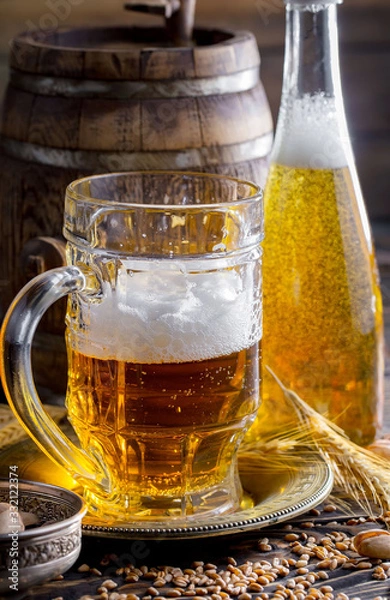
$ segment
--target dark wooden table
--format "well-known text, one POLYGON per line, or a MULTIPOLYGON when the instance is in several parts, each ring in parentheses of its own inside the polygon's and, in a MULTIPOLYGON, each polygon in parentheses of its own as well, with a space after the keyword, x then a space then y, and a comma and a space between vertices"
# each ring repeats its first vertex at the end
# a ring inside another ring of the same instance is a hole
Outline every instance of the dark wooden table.
POLYGON ((383 527, 383 523, 366 522, 362 515, 360 523, 356 512, 351 517, 323 511, 321 506, 315 513, 310 513, 277 527, 269 527, 250 534, 190 541, 136 541, 122 542, 88 538, 84 539, 82 552, 76 566, 59 581, 50 582, 31 591, 28 597, 37 600, 51 600, 61 597, 65 600, 77 600, 86 595, 96 598, 107 598, 98 591, 106 580, 119 584, 111 591, 121 594, 135 594, 127 599, 172 597, 169 590, 178 589, 181 573, 191 575, 188 569, 194 570, 203 562, 203 571, 222 575, 235 564, 234 572, 243 574, 257 571, 255 585, 249 583, 247 575, 239 575, 240 582, 225 595, 221 594, 218 581, 195 586, 194 592, 189 584, 179 588, 183 592, 177 597, 216 600, 232 597, 245 600, 288 598, 297 600, 323 598, 326 591, 332 593, 325 598, 373 600, 379 598, 390 599, 390 581, 374 579, 381 561, 360 558, 354 564, 347 562, 341 555, 356 557, 356 553, 346 550, 335 558, 321 559, 322 541, 325 536, 341 548, 348 544, 351 537, 363 529, 370 527, 383 527), (167 564, 178 570, 174 582, 165 584, 163 588, 158 587, 149 573, 163 569, 167 564), (307 562, 306 553, 313 544, 318 555, 307 562), (276 573, 267 584, 260 570, 262 566, 264 573, 276 573), (82 565, 88 565, 92 571, 79 573, 76 569, 82 565), (146 576, 132 567, 125 569, 129 564, 148 572, 146 576), (290 591, 282 595, 275 594, 282 587, 290 591), (308 593, 311 588, 322 590, 322 594, 308 593), (303 552, 300 556, 294 548, 299 544, 298 551, 303 552), (126 582, 126 573, 130 575, 130 582, 126 582), (302 586, 301 597, 297 592, 302 586), (287 541, 293 537, 297 542, 287 541))
MULTIPOLYGON (((324 598, 341 600, 354 599, 369 600, 390 599, 390 562, 381 567, 378 560, 369 562, 359 556, 349 548, 352 537, 358 532, 368 528, 387 526, 382 518, 378 522, 368 519, 353 503, 344 514, 334 510, 328 502, 293 520, 249 533, 214 538, 208 537, 196 540, 156 541, 131 540, 123 541, 85 536, 80 557, 75 566, 65 574, 62 580, 52 581, 31 590, 26 596, 32 600, 77 600, 84 597, 105 600, 159 600, 163 597, 173 597, 212 600, 255 600, 288 598, 295 600, 324 598), (161 587, 156 574, 165 565, 177 570, 165 569, 175 578, 161 587), (227 579, 226 571, 235 574, 235 588, 225 591, 221 583, 223 578, 227 579), (198 577, 196 585, 190 585, 197 568, 206 573, 203 585, 198 577), (108 579, 113 588, 106 593, 98 591, 108 579)), ((390 343, 390 254, 386 249, 380 254, 382 265, 382 287, 385 304, 386 338, 390 343)), ((387 398, 385 416, 386 431, 390 431, 390 380, 389 359, 387 355, 386 390, 387 398)))

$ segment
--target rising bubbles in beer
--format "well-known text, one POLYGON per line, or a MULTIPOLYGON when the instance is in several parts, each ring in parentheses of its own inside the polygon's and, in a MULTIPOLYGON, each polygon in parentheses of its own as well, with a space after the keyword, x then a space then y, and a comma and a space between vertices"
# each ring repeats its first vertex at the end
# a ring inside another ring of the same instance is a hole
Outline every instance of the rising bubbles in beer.
MULTIPOLYGON (((184 265, 170 261, 168 270, 153 268, 153 261, 139 268, 140 264, 123 264, 114 287, 111 282, 105 288, 105 299, 83 314, 84 329, 77 326, 78 320, 68 322, 69 380, 67 398, 69 417, 83 447, 106 465, 113 490, 118 498, 118 510, 147 518, 170 518, 176 498, 186 500, 194 510, 202 512, 202 502, 212 510, 214 493, 216 506, 220 502, 219 489, 230 481, 233 455, 245 431, 255 416, 259 401, 259 342, 261 335, 261 306, 257 263, 253 262, 244 267, 204 272, 187 272, 184 265), (158 495, 159 508, 152 502, 158 495), (164 509, 163 497, 168 500, 164 509)), ((186 515, 191 513, 191 507, 187 506, 186 515)), ((183 509, 179 503, 177 515, 183 509)))
MULTIPOLYGON (((274 156, 265 193, 265 234, 263 267, 264 285, 264 327, 263 364, 271 367, 281 380, 319 411, 326 414, 345 430, 358 443, 368 443, 373 437, 378 426, 377 417, 381 367, 381 301, 370 234, 364 211, 358 212, 362 202, 355 182, 356 172, 349 167, 348 147, 344 144, 338 124, 334 99, 319 95, 293 99, 284 109, 288 111, 283 137, 276 138, 274 156)), ((268 377, 263 393, 277 397, 277 386, 268 377)))

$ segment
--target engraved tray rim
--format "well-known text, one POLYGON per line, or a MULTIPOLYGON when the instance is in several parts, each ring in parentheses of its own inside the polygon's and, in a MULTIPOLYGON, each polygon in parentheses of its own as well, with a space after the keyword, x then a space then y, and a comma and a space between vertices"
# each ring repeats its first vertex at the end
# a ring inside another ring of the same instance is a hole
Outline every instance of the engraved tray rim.
MULTIPOLYGON (((289 461, 286 465, 288 480, 286 487, 280 494, 272 495, 257 503, 252 508, 242 509, 230 514, 194 520, 187 524, 170 525, 165 523, 147 522, 137 522, 132 525, 121 525, 95 524, 96 518, 92 517, 93 523, 89 522, 88 515, 83 519, 82 528, 82 535, 116 539, 193 539, 214 536, 232 535, 258 529, 296 517, 321 503, 328 496, 332 490, 334 479, 332 469, 319 454, 311 454, 307 460, 303 460, 302 454, 289 454, 289 461)), ((261 475, 257 473, 252 475, 246 475, 249 483, 261 475)), ((245 490, 251 494, 250 484, 244 485, 245 490)), ((275 477, 281 477, 276 470, 275 477)))

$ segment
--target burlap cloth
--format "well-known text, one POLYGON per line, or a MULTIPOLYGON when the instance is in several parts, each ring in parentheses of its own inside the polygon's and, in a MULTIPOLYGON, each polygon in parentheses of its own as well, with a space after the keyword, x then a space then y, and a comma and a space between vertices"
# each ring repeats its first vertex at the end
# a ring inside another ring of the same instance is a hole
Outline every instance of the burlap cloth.
MULTIPOLYGON (((29 437, 14 415, 8 405, 0 405, 0 463, 1 461, 1 451, 26 438, 29 437)), ((58 425, 66 416, 66 409, 63 407, 45 405, 45 409, 58 425)))

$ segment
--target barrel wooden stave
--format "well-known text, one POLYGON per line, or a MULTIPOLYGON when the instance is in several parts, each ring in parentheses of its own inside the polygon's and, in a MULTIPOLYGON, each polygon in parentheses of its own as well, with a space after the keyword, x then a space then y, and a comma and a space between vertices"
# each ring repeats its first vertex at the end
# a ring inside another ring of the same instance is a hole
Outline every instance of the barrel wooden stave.
POLYGON ((147 151, 181 150, 206 146, 218 146, 240 143, 272 133, 272 121, 270 115, 266 115, 267 101, 263 87, 260 83, 254 88, 244 92, 220 96, 216 95, 200 97, 132 100, 88 99, 35 95, 10 87, 6 94, 3 132, 6 137, 51 148, 94 150, 147 151))
POLYGON ((128 152, 141 151, 141 127, 142 107, 140 101, 116 101, 114 106, 113 101, 104 99, 85 99, 83 105, 80 116, 80 125, 79 148, 86 150, 92 150, 128 152))
POLYGON ((10 67, 25 72, 45 75, 86 79, 129 80, 157 80, 212 77, 234 73, 244 69, 259 66, 260 62, 257 46, 253 35, 248 32, 224 32, 216 30, 204 30, 198 29, 194 30, 195 43, 193 47, 178 48, 170 46, 162 28, 143 28, 133 27, 129 36, 129 28, 93 28, 61 29, 51 34, 47 32, 28 32, 19 36, 12 42, 10 67), (123 48, 110 50, 110 46, 116 45, 122 41, 123 48), (85 48, 76 48, 80 44, 88 46, 85 48), (107 50, 105 52, 99 51, 99 47, 107 50))

